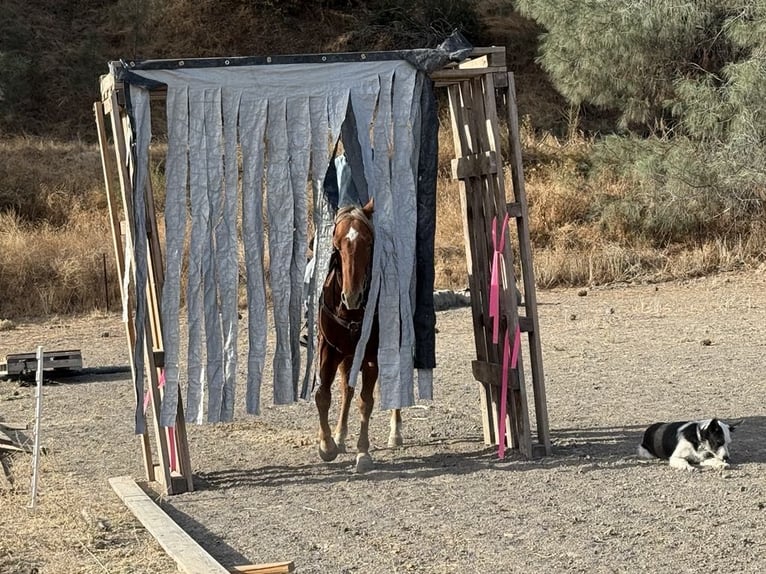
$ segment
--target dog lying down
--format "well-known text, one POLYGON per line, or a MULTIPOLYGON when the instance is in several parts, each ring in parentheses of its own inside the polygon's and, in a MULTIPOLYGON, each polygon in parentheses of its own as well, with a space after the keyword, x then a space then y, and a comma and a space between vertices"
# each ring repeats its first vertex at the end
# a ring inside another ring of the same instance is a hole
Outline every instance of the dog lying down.
POLYGON ((709 420, 665 423, 655 423, 645 431, 642 442, 637 449, 639 457, 648 459, 655 458, 668 460, 671 467, 682 470, 694 471, 697 465, 721 470, 729 467, 729 445, 731 441, 731 434, 742 421, 726 423, 714 418, 709 420))

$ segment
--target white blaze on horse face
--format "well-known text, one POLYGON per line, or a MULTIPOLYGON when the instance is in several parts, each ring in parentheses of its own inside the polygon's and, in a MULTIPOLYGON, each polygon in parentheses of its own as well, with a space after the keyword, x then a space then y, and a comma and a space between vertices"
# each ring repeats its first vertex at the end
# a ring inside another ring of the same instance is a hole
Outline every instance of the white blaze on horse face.
POLYGON ((359 235, 359 233, 354 227, 350 226, 348 231, 345 237, 349 242, 352 242, 356 240, 359 235))

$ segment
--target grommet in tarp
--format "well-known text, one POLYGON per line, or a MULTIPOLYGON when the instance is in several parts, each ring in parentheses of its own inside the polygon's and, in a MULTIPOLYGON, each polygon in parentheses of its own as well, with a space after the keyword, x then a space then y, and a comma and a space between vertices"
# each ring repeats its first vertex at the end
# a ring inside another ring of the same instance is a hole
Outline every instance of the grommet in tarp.
POLYGON ((272 61, 272 57, 270 56, 269 55, 266 59, 267 63, 271 63, 272 61))
POLYGON ((224 63, 227 67, 230 63, 230 60, 226 59, 225 61, 224 59, 224 63))
POLYGON ((360 56, 360 57, 362 60, 366 60, 366 54, 362 53, 360 56))
POLYGON ((129 67, 133 68, 135 67, 135 63, 134 61, 130 61, 129 63, 129 67))
POLYGON ((324 62, 328 61, 327 60, 327 56, 322 56, 321 60, 324 62))
POLYGON ((180 67, 183 67, 185 64, 186 63, 182 60, 181 59, 178 63, 179 68, 180 67))

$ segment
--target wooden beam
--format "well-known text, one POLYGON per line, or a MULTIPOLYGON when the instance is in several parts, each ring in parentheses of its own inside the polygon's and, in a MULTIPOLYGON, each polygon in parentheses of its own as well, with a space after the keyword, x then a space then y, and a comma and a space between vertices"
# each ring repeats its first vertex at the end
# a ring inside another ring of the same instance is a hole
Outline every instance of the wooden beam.
MULTIPOLYGON (((474 360, 472 363, 472 372, 474 379, 484 384, 499 387, 502 382, 502 365, 485 361, 474 360)), ((514 390, 519 390, 519 381, 511 379, 508 387, 514 390)))
POLYGON ((493 174, 497 174, 498 170, 496 154, 491 151, 481 153, 454 159, 451 161, 452 171, 452 179, 456 180, 463 179, 470 177, 479 177, 493 174))
POLYGON ((186 574, 229 574, 229 570, 225 568, 206 551, 187 533, 164 512, 129 476, 109 478, 110 485, 120 498, 152 536, 156 539, 169 556, 175 561, 180 571, 186 574))
MULTIPOLYGON (((129 307, 132 297, 130 291, 124 293, 124 250, 123 237, 125 233, 123 226, 125 222, 121 220, 116 200, 118 194, 119 184, 115 179, 117 168, 109 148, 109 143, 106 128, 105 109, 101 102, 95 102, 94 110, 107 199, 107 203, 118 277, 118 281, 123 299, 127 299, 129 307)), ((149 432, 145 429, 140 436, 142 454, 148 481, 155 481, 154 467, 149 432)), ((125 323, 128 345, 128 353, 132 358, 136 338, 133 321, 129 320, 125 323)), ((113 86, 108 85, 106 77, 102 77, 102 92, 106 91, 111 96, 113 86)), ((131 358, 131 381, 135 379, 135 366, 131 358)), ((136 401, 141 401, 142 397, 136 396, 136 401)))
MULTIPOLYGON (((543 444, 547 455, 552 453, 540 337, 532 256, 532 248, 526 219, 522 217, 516 219, 518 229, 520 257, 522 268, 527 315, 532 322, 529 339, 532 379, 537 424, 538 440, 543 444)), ((523 166, 514 75, 508 72, 507 103, 508 122, 511 151, 512 180, 516 202, 521 206, 522 213, 528 213, 528 209, 523 172, 523 166)))
POLYGON ((431 79, 436 82, 459 82, 481 77, 497 72, 506 72, 506 68, 502 66, 494 66, 482 68, 456 68, 439 70, 431 73, 431 79))

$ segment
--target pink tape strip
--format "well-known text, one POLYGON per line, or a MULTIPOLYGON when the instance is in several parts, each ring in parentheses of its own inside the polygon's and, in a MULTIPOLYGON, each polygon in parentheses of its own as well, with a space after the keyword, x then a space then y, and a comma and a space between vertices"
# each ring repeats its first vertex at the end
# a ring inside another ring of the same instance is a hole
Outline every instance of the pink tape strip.
POLYGON ((506 231, 509 218, 507 212, 503 219, 499 242, 497 239, 497 217, 493 217, 492 226, 492 239, 494 251, 491 272, 489 294, 489 317, 493 319, 493 344, 497 344, 499 339, 500 307, 500 295, 501 272, 502 252, 504 248, 506 231))
MULTIPOLYGON (((143 404, 144 414, 146 414, 151 398, 151 391, 146 391, 144 396, 144 400, 143 404)), ((158 388, 162 388, 165 384, 165 374, 164 369, 162 369, 160 375, 158 383, 158 388)))
POLYGON ((505 451, 506 433, 507 399, 509 379, 509 370, 517 368, 520 345, 521 334, 519 325, 517 323, 514 336, 513 350, 511 354, 509 339, 509 333, 506 331, 504 342, 502 372, 501 397, 499 425, 498 456, 500 459, 504 459, 505 451))
POLYGON ((178 471, 177 462, 177 453, 175 431, 175 427, 167 427, 167 433, 169 456, 169 465, 171 470, 178 471))

